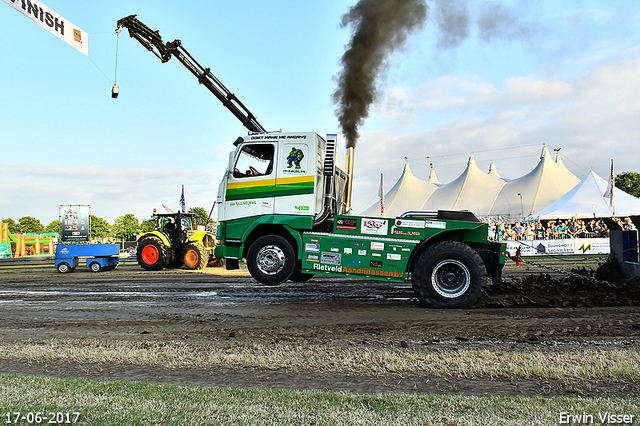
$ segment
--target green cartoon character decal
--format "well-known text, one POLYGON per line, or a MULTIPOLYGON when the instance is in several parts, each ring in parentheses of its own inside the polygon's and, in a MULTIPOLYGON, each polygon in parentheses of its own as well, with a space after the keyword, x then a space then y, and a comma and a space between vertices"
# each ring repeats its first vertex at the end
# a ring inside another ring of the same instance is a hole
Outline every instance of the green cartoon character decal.
POLYGON ((293 146, 292 149, 287 158, 288 164, 287 168, 291 168, 295 162, 295 168, 297 169, 301 169, 300 162, 304 157, 302 150, 297 149, 293 146))

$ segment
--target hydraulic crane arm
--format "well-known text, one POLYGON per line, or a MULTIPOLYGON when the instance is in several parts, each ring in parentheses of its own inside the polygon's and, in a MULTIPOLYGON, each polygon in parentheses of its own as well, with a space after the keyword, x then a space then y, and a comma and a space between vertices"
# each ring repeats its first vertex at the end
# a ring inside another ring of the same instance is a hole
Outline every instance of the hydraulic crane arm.
POLYGON ((158 31, 154 31, 138 20, 134 14, 121 19, 117 23, 117 33, 122 26, 127 28, 131 37, 135 39, 156 56, 164 63, 170 60, 173 55, 198 79, 199 83, 203 85, 221 101, 223 105, 233 113, 249 131, 257 133, 265 133, 266 129, 258 122, 256 118, 240 100, 222 84, 219 79, 212 74, 209 68, 203 68, 189 53, 182 45, 180 40, 164 43, 158 31))

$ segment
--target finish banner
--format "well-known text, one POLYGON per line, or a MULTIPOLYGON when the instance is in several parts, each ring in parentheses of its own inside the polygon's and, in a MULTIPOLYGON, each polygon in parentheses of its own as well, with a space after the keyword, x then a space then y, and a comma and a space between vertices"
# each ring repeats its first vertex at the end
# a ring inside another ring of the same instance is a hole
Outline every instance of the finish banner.
POLYGON ((82 53, 88 56, 88 34, 44 5, 40 2, 29 0, 1 0, 32 20, 46 30, 55 35, 78 50, 82 53))

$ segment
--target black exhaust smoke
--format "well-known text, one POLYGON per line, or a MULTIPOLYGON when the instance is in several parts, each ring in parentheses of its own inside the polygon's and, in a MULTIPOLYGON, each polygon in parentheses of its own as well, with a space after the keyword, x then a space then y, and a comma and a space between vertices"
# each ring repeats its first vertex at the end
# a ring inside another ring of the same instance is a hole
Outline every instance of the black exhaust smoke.
POLYGON ((337 106, 336 113, 348 148, 354 147, 358 138, 358 128, 368 115, 370 106, 379 97, 376 82, 379 73, 386 68, 388 55, 403 45, 409 32, 423 27, 427 17, 428 7, 425 0, 361 0, 341 17, 341 29, 351 25, 353 35, 341 60, 342 70, 337 79, 338 87, 333 94, 333 101, 337 106))

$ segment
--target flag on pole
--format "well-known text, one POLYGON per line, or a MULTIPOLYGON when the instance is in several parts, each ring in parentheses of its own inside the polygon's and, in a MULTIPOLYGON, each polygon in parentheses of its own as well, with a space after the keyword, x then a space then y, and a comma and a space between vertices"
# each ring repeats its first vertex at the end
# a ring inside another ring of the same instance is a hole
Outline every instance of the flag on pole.
POLYGON ((381 217, 384 217, 384 212, 385 208, 384 199, 383 179, 383 173, 381 173, 381 177, 379 191, 378 195, 381 199, 381 217))
POLYGON ((186 213, 187 209, 186 210, 186 205, 184 193, 184 185, 182 185, 182 191, 179 203, 179 206, 182 213, 186 213))
POLYGON ((88 33, 82 30, 40 2, 20 0, 1 0, 5 3, 24 15, 43 28, 56 36, 82 53, 88 56, 88 33))
POLYGON ((603 197, 607 198, 613 214, 615 217, 615 197, 614 190, 615 186, 614 167, 613 158, 611 161, 611 170, 606 191, 603 195, 603 197))

